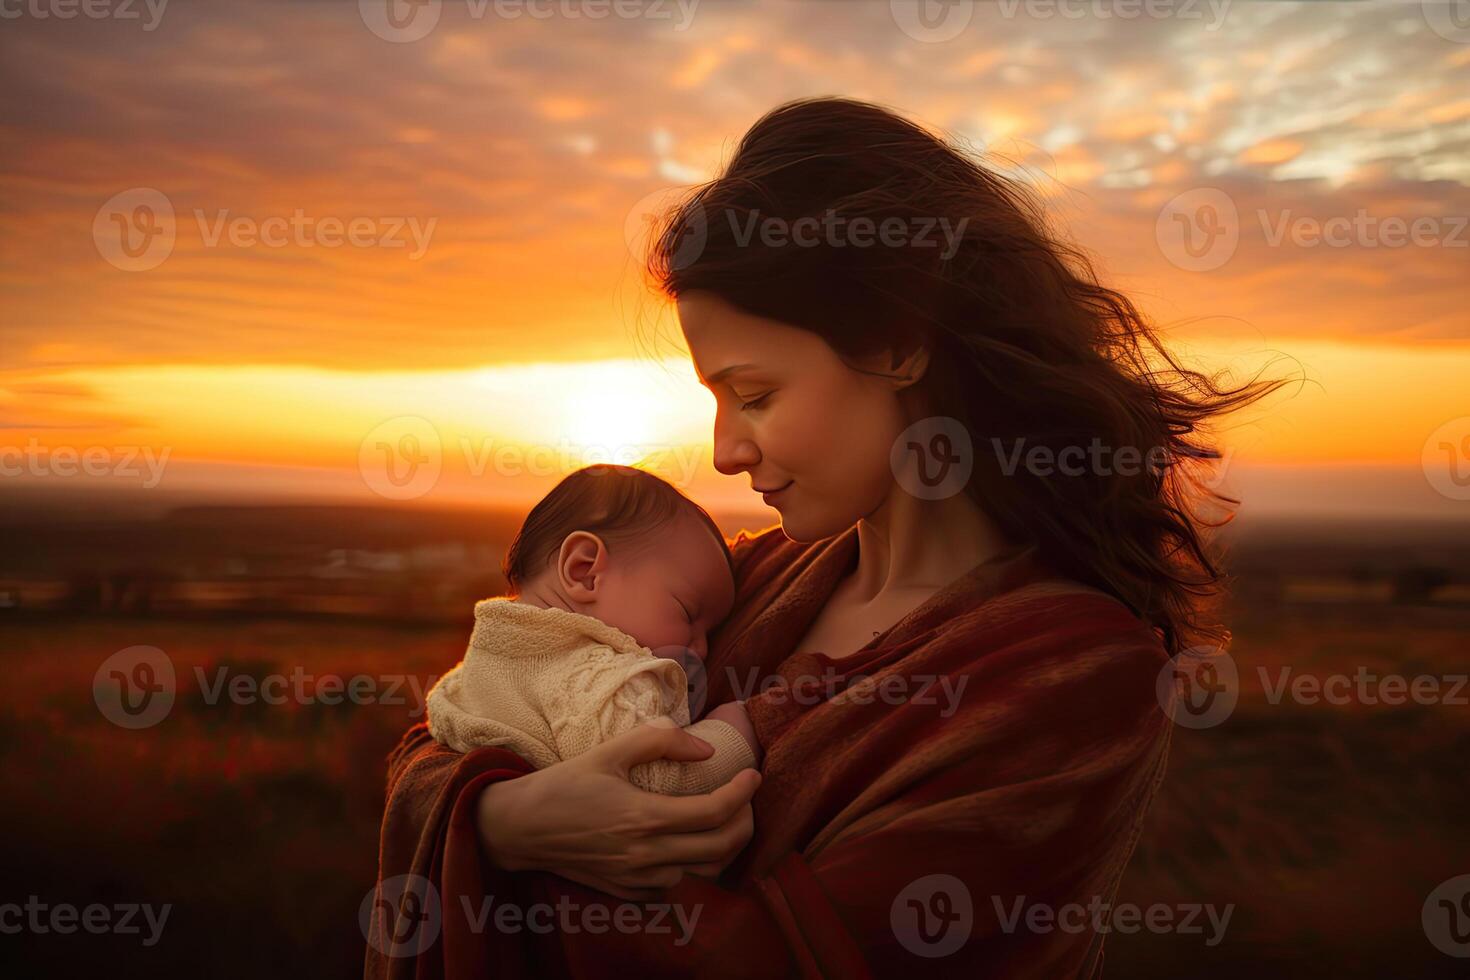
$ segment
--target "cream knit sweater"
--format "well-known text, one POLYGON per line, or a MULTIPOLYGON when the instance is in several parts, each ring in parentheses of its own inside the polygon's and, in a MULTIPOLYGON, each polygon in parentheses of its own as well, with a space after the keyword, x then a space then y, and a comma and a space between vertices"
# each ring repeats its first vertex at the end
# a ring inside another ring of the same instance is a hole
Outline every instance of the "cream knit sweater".
POLYGON ((473 633, 464 660, 442 676, 427 694, 428 726, 435 739, 462 753, 483 746, 506 746, 539 769, 577 756, 605 740, 662 715, 714 746, 716 754, 701 762, 655 761, 632 767, 629 779, 641 788, 673 796, 710 792, 756 762, 750 746, 732 725, 710 718, 690 726, 686 673, 677 661, 657 657, 627 634, 592 617, 553 608, 540 608, 501 597, 476 602, 473 633))

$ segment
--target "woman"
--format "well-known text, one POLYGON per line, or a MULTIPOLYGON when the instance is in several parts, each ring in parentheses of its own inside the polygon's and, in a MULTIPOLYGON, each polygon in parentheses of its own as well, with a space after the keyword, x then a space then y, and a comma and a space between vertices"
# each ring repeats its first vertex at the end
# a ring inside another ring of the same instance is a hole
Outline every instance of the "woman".
POLYGON ((1270 383, 1228 388, 1176 365, 1127 298, 1096 283, 1084 257, 1052 237, 1034 196, 908 120, 873 104, 823 97, 777 107, 747 133, 726 170, 668 217, 649 266, 677 309, 698 374, 717 398, 713 462, 725 474, 744 474, 781 516, 781 527, 734 539, 735 610, 709 641, 707 705, 742 698, 765 749, 765 763, 705 797, 658 797, 628 785, 627 768, 652 758, 703 759, 709 748, 678 729, 646 726, 542 772, 499 748, 457 756, 414 727, 392 758, 377 899, 393 914, 373 920, 368 975, 888 976, 918 969, 929 975, 1095 976, 1101 968, 1102 933, 1028 911, 1105 907, 1112 899, 1163 771, 1171 727, 1154 688, 1172 653, 1225 635, 1201 611, 1218 578, 1191 505, 1211 452, 1198 433, 1202 422, 1263 395, 1270 383))

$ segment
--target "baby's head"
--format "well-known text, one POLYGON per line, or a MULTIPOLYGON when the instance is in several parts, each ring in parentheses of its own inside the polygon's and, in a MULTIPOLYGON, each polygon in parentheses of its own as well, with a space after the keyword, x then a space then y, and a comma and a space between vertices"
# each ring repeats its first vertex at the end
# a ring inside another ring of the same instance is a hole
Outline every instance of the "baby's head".
POLYGON ((706 632, 726 617, 734 601, 733 564, 723 536, 709 514, 671 485, 651 473, 620 465, 592 465, 571 473, 531 510, 509 550, 503 568, 511 590, 521 601, 569 608, 621 630, 658 655, 678 659, 680 647, 692 650, 703 660, 707 652, 706 632))

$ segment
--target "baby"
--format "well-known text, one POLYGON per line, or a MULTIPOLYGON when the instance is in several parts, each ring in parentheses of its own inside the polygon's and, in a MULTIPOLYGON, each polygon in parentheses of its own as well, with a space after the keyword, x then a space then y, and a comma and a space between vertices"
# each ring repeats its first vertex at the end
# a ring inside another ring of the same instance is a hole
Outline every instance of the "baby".
POLYGON ((530 511, 507 555, 504 568, 512 596, 485 599, 475 604, 475 624, 464 660, 439 679, 427 696, 429 730, 437 740, 462 753, 483 746, 506 746, 539 769, 574 757, 607 739, 664 714, 716 748, 713 757, 697 762, 656 761, 632 767, 629 780, 646 790, 673 795, 709 793, 746 767, 758 766, 761 747, 741 702, 730 702, 691 726, 687 666, 701 681, 707 631, 727 616, 735 596, 731 562, 723 536, 707 513, 674 487, 650 473, 624 466, 594 465, 570 474, 530 511))

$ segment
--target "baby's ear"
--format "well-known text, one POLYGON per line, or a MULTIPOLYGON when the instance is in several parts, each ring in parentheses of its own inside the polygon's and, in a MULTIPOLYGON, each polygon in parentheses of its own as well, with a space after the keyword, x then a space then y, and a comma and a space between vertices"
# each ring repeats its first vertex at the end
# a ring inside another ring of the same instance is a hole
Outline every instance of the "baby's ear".
POLYGON ((583 531, 574 531, 564 539, 557 557, 556 570, 560 583, 569 596, 577 601, 584 602, 592 600, 601 576, 607 571, 607 550, 603 541, 596 535, 583 531))

